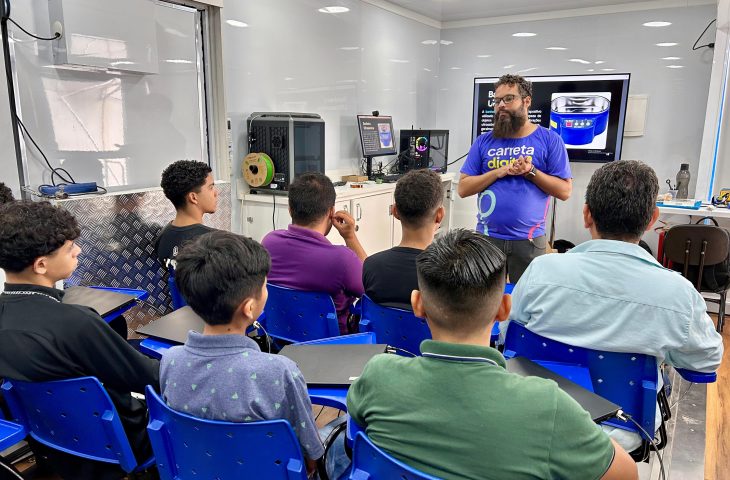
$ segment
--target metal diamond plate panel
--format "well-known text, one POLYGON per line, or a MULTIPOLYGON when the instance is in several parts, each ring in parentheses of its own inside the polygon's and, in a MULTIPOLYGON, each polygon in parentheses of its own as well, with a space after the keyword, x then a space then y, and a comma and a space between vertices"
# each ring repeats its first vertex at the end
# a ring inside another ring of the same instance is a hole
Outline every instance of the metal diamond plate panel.
MULTIPOLYGON (((171 302, 167 286, 166 274, 154 256, 153 243, 163 226, 174 218, 176 212, 161 190, 64 200, 59 203, 75 216, 81 228, 81 236, 77 241, 82 251, 76 271, 66 282, 67 287, 74 285, 142 289, 148 291, 150 295, 145 302, 125 314, 131 339, 135 337, 133 330, 171 311, 171 302)), ((214 228, 231 231, 231 183, 217 183, 219 191, 218 208, 215 214, 205 216, 204 223, 214 228)))

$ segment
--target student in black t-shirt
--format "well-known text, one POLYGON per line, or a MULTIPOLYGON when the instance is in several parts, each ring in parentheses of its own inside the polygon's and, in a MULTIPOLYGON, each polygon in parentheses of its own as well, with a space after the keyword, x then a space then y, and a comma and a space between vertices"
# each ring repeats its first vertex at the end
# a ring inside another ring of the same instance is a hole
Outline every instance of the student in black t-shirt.
POLYGON ((179 160, 170 165, 162 172, 161 186, 165 195, 172 203, 177 211, 175 219, 165 227, 155 241, 155 252, 160 262, 166 270, 174 269, 174 259, 182 245, 186 242, 214 229, 202 224, 203 214, 216 212, 218 192, 213 179, 212 170, 209 165, 203 162, 187 160, 179 160))
POLYGON ((416 269, 416 256, 432 243, 435 233, 444 217, 445 211, 443 204, 444 191, 440 176, 429 169, 411 170, 398 181, 394 192, 395 202, 393 213, 396 218, 400 220, 402 228, 402 241, 397 247, 370 256, 365 260, 363 268, 363 281, 365 292, 374 302, 386 306, 407 309, 411 309, 411 292, 418 288, 416 269))

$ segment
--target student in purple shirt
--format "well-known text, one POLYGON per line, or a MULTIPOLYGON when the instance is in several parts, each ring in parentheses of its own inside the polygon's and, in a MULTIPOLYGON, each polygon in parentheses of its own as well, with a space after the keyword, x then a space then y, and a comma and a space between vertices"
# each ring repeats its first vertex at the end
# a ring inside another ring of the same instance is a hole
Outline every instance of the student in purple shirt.
POLYGON ((554 132, 529 121, 528 114, 532 98, 532 84, 519 75, 503 75, 495 85, 494 110, 494 129, 476 138, 461 169, 458 193, 463 198, 477 194, 478 220, 476 230, 488 237, 490 241, 507 255, 509 282, 516 283, 533 258, 546 252, 545 222, 550 196, 566 201, 572 193, 572 178, 566 148, 560 136, 554 132))
POLYGON ((264 237, 262 244, 269 252, 272 264, 268 279, 269 283, 299 290, 325 292, 331 296, 337 309, 340 332, 347 333, 347 316, 350 305, 364 293, 362 278, 363 261, 367 256, 356 235, 355 220, 346 211, 334 211, 336 194, 331 179, 320 173, 305 173, 294 180, 289 189, 289 211, 293 221, 287 230, 274 230, 264 237), (333 226, 346 242, 346 246, 333 245, 326 237, 333 226))

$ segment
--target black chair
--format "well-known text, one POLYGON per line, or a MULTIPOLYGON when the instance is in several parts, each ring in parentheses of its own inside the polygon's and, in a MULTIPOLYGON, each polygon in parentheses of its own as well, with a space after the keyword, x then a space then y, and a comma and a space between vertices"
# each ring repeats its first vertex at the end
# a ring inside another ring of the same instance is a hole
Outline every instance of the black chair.
POLYGON ((719 294, 719 299, 705 299, 710 302, 718 303, 718 311, 717 332, 723 332, 727 292, 730 287, 730 275, 723 274, 722 270, 726 263, 730 248, 730 233, 725 229, 718 226, 714 219, 715 225, 698 224, 680 225, 674 226, 668 230, 664 243, 664 253, 666 260, 670 261, 673 269, 681 272, 684 277, 691 281, 699 292, 708 292, 719 294))

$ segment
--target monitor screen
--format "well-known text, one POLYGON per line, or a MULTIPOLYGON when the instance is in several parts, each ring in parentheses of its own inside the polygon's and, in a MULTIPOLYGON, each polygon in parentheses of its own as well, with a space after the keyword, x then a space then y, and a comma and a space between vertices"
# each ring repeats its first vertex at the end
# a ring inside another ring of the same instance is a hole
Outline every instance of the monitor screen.
POLYGON ((394 137, 394 130, 391 116, 374 116, 358 115, 358 125, 362 148, 364 157, 371 157, 389 155, 393 155, 397 153, 396 143, 394 137))
MULTIPOLYGON (((532 102, 528 112, 529 120, 559 134, 565 143, 570 161, 582 162, 606 162, 620 159, 630 75, 626 74, 602 74, 524 77, 532 83, 532 102)), ((499 78, 474 78, 473 141, 480 135, 492 129, 494 121, 494 84, 499 78)))
POLYGON ((404 173, 412 169, 425 168, 429 168, 435 171, 446 172, 448 159, 448 150, 449 130, 401 130, 400 135, 399 172, 404 173))

